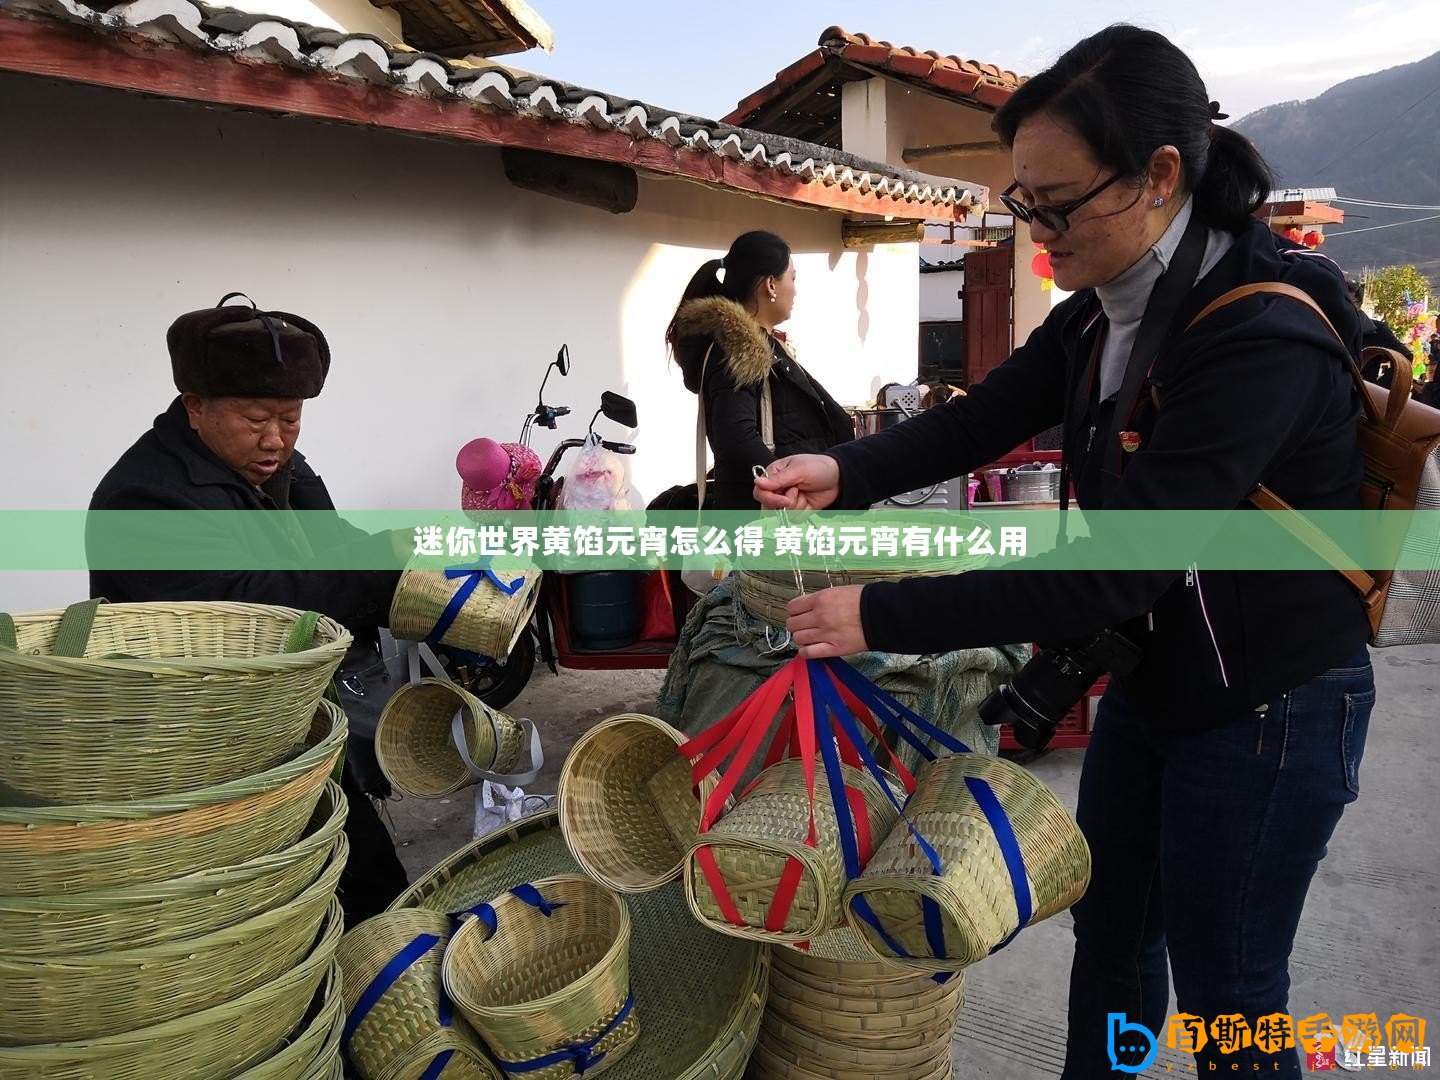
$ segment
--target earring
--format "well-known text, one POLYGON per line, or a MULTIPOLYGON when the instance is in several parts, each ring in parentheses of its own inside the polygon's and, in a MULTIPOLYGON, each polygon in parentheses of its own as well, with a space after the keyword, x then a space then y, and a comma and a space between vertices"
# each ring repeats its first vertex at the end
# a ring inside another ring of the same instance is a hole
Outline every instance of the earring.
POLYGON ((1164 196, 1160 197, 1156 197, 1152 205, 1156 208, 1162 207, 1165 201, 1164 196))
POLYGON ((777 298, 777 294, 772 290, 769 294, 769 301, 774 302, 777 298))

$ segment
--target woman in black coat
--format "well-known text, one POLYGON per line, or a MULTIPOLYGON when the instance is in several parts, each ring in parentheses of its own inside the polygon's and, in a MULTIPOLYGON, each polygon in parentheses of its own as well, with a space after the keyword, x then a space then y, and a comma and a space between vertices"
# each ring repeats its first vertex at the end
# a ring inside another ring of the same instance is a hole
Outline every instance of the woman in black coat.
POLYGON ((753 231, 737 237, 723 259, 706 262, 691 279, 667 331, 667 341, 683 371, 686 388, 700 395, 706 434, 714 459, 714 478, 706 505, 721 510, 757 508, 753 493, 753 468, 796 453, 820 453, 853 438, 853 422, 818 381, 801 367, 779 326, 791 318, 795 297, 795 268, 786 241, 769 232, 753 231), (771 420, 768 438, 765 414, 767 398, 771 420))

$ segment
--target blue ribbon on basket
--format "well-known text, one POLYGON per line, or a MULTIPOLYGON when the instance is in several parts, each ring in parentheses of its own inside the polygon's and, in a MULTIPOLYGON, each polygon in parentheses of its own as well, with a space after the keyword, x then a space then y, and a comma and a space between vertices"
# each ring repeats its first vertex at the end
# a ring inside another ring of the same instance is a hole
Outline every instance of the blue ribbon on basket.
POLYGON ((474 564, 462 564, 446 568, 443 573, 447 579, 466 578, 451 598, 431 631, 425 638, 429 644, 438 644, 453 624, 465 604, 478 587, 482 580, 487 580, 508 596, 513 596, 526 583, 523 575, 507 583, 501 580, 491 566, 492 556, 481 556, 474 564))
MULTIPOLYGON (((348 1016, 342 1035, 342 1045, 345 1057, 354 1065, 350 1050, 351 1039, 367 1015, 401 976, 439 944, 441 939, 435 935, 423 934, 417 936, 388 963, 371 981, 348 1016)), ((453 1055, 454 1050, 446 1050, 436 1055, 419 1080, 437 1080, 453 1055)), ((450 1027, 453 1015, 453 1006, 442 990, 438 1006, 438 1019, 442 1027, 450 1027)))
MULTIPOLYGON (((828 774, 839 776, 838 765, 831 767, 836 751, 820 720, 826 710, 832 714, 841 731, 856 748, 867 771, 872 774, 897 810, 937 876, 943 869, 939 855, 913 824, 904 807, 896 798, 864 738, 856 718, 845 705, 830 677, 844 685, 879 721, 918 751, 928 763, 937 757, 916 731, 952 753, 973 753, 968 746, 899 702, 841 659, 809 662, 812 691, 817 707, 817 731, 828 774)), ((990 825, 1005 862, 1016 901, 1018 927, 992 949, 992 954, 1008 945, 1033 916, 1033 902, 1020 845, 1007 814, 988 782, 978 777, 966 777, 966 786, 990 825)), ((928 897, 921 896, 922 921, 928 947, 936 960, 946 959, 942 915, 937 904, 928 897)), ((853 878, 859 874, 857 857, 852 864, 852 854, 856 846, 853 823, 839 808, 846 804, 836 793, 836 781, 830 781, 848 874, 853 878)), ((863 895, 852 898, 851 910, 877 933, 888 948, 899 957, 911 956, 886 930, 863 895)), ((947 982, 951 974, 935 975, 936 982, 947 982)))

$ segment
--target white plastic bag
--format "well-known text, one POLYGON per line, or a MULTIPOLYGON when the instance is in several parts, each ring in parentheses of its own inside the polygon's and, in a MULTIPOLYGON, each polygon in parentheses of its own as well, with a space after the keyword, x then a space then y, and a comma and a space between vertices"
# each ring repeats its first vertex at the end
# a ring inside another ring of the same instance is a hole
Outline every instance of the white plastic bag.
POLYGON ((565 478, 557 504, 560 509, 577 510, 644 510, 644 502, 628 481, 626 465, 620 456, 604 448, 598 436, 592 435, 580 452, 573 466, 565 478))
POLYGON ((474 829, 473 838, 478 839, 505 825, 552 807, 555 803, 554 796, 528 795, 519 787, 511 788, 486 780, 476 787, 474 829))

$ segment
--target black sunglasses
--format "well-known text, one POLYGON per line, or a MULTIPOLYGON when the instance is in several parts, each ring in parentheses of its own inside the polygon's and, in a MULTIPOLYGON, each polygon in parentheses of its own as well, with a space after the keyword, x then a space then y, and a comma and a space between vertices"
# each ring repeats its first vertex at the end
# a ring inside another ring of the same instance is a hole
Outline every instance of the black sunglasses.
POLYGON ((1035 221, 1047 229, 1059 233, 1066 232, 1070 226, 1069 215, 1093 199, 1122 177, 1117 173, 1107 180, 1076 199, 1066 203, 1055 205, 1037 204, 1033 206, 1027 206, 1011 195, 1020 185, 1018 180, 998 196, 1000 201, 1018 220, 1027 223, 1035 221))

